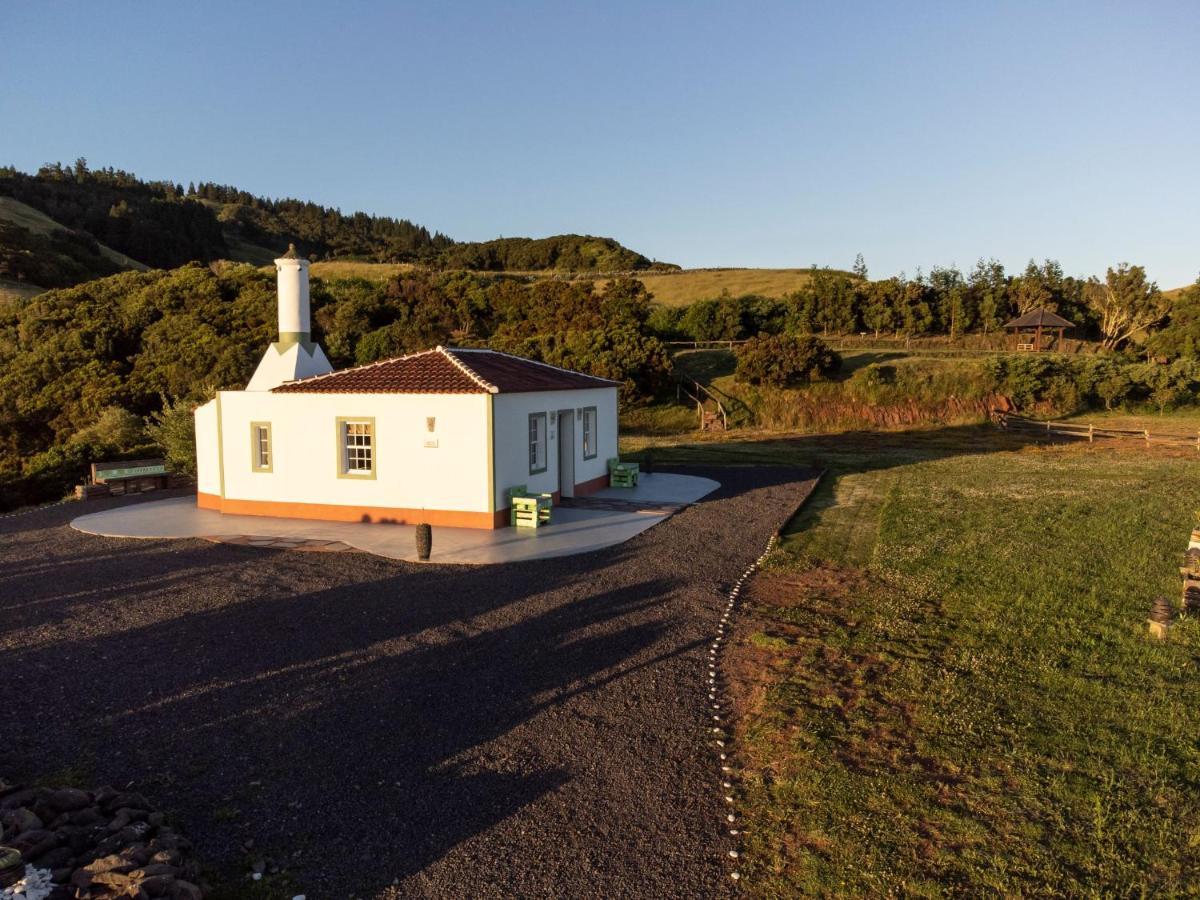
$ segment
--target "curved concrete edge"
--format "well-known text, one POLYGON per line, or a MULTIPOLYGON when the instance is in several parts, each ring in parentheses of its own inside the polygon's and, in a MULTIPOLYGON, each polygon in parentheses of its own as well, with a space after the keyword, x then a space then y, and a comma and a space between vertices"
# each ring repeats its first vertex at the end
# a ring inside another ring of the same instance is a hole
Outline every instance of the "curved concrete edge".
MULTIPOLYGON (((192 496, 134 504, 82 515, 69 522, 79 532, 113 538, 150 539, 226 538, 245 536, 299 540, 339 541, 363 552, 416 563, 414 526, 233 515, 198 508, 192 496)), ((556 507, 552 524, 538 529, 505 528, 494 531, 456 528, 434 528, 434 549, 429 562, 448 564, 487 564, 535 560, 589 552, 622 543, 669 517, 662 514, 556 507)), ((643 474, 638 489, 606 489, 593 496, 656 502, 694 503, 721 487, 713 479, 672 473, 643 474)))

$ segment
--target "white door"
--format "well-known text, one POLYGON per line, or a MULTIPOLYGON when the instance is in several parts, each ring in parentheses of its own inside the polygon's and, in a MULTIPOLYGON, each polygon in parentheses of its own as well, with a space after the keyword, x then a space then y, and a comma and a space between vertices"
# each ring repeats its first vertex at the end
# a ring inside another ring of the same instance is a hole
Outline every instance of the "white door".
POLYGON ((558 410, 559 491, 561 497, 573 497, 575 480, 574 417, 574 410, 558 410))

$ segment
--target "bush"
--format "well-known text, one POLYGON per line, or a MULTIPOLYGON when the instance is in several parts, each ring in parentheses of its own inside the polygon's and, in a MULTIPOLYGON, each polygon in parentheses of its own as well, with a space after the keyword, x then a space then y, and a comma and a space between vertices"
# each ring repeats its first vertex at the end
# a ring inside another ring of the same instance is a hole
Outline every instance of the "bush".
POLYGON ((179 399, 169 400, 163 396, 161 411, 152 414, 147 421, 146 430, 149 435, 162 450, 165 458, 174 471, 194 476, 196 472, 196 449, 194 415, 195 404, 179 399))
POLYGON ((738 348, 736 374, 737 380, 751 384, 783 387, 821 380, 839 369, 841 364, 840 356, 819 339, 811 335, 760 335, 749 340, 738 348))
POLYGON ((1200 384, 1200 362, 1182 358, 1169 365, 1131 362, 1117 355, 1076 358, 1023 355, 989 359, 988 371, 996 390, 1008 396, 1019 408, 1030 409, 1040 406, 1047 412, 1066 413, 1103 404, 1107 410, 1129 401, 1153 403, 1160 412, 1194 397, 1200 384))

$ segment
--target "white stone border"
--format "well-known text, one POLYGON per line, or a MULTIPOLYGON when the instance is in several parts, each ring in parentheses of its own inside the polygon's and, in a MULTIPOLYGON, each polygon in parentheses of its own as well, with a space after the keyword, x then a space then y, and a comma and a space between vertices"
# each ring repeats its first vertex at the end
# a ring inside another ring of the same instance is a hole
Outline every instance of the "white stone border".
POLYGON ((22 509, 2 514, 0 514, 0 519, 5 519, 18 517, 69 503, 78 502, 72 496, 61 500, 22 509))
MULTIPOLYGON (((730 835, 740 846, 741 830, 737 827, 739 822, 734 811, 733 771, 729 763, 723 717, 728 700, 722 698, 718 686, 718 662, 719 652, 726 639, 742 588, 748 580, 761 566, 775 547, 779 537, 778 531, 769 538, 765 550, 738 578, 727 596, 727 602, 717 626, 717 632, 710 646, 706 669, 707 696, 712 710, 712 728, 719 764, 719 783, 724 804, 727 808, 724 821, 730 835)), ((738 849, 730 849, 727 854, 736 867, 740 854, 738 849)), ((736 882, 740 880, 741 874, 735 867, 729 877, 736 882)))

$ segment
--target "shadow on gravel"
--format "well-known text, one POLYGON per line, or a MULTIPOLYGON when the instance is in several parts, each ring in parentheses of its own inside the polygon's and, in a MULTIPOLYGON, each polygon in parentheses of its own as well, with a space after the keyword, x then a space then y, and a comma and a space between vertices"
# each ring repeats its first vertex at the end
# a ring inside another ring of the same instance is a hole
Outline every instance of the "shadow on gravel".
POLYGON ((0 539, 0 776, 33 781, 70 769, 95 784, 134 782, 170 810, 206 862, 238 889, 251 861, 266 856, 294 874, 311 897, 375 894, 400 878, 402 891, 441 896, 522 876, 533 893, 567 889, 562 874, 610 887, 655 882, 657 894, 698 895, 721 881, 717 799, 702 819, 691 820, 698 799, 680 788, 708 778, 695 758, 693 728, 708 717, 694 680, 721 582, 736 575, 798 499, 765 488, 796 483, 812 473, 784 466, 704 472, 725 484, 698 506, 620 546, 572 557, 490 567, 419 566, 356 553, 306 554, 185 541, 126 541, 83 535, 65 526, 72 512, 31 514, 29 530, 0 539), (513 847, 541 854, 537 860, 505 857, 513 847))
POLYGON ((564 784, 570 773, 540 760, 536 746, 516 757, 491 758, 470 752, 574 694, 624 676, 622 662, 656 642, 661 625, 636 619, 676 585, 670 578, 643 580, 598 593, 589 588, 596 570, 622 566, 623 548, 547 563, 477 568, 399 565, 360 554, 304 555, 180 541, 133 544, 70 534, 103 552, 66 554, 53 563, 25 561, 0 574, 2 633, 26 639, 0 652, 0 680, 16 697, 1 717, 0 774, 31 778, 85 764, 100 782, 136 780, 163 796, 208 861, 232 872, 261 855, 271 856, 310 884, 374 890, 420 871, 444 853, 564 784), (566 600, 543 608, 534 599, 556 591, 566 600), (38 710, 53 703, 52 727, 38 710), (342 583, 296 590, 316 580, 342 583), (254 849, 241 849, 252 834, 254 849))

